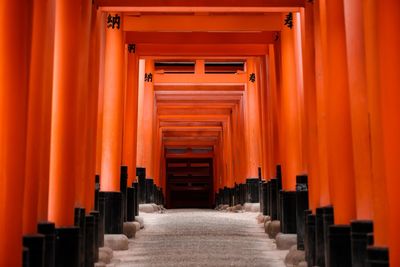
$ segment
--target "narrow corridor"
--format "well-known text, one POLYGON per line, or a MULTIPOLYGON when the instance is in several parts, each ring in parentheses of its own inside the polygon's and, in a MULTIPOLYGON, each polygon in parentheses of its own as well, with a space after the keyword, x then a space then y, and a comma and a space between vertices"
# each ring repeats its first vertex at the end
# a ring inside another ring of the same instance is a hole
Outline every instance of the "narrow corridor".
POLYGON ((188 209, 180 209, 178 210, 168 210, 165 214, 155 213, 141 213, 145 222, 145 229, 137 233, 136 238, 129 240, 129 250, 121 251, 114 251, 114 257, 113 261, 117 263, 115 267, 142 266, 255 266, 276 267, 285 266, 283 260, 288 250, 277 251, 273 239, 268 239, 261 224, 258 224, 255 218, 257 214, 252 212, 240 213, 229 213, 210 210, 188 209))

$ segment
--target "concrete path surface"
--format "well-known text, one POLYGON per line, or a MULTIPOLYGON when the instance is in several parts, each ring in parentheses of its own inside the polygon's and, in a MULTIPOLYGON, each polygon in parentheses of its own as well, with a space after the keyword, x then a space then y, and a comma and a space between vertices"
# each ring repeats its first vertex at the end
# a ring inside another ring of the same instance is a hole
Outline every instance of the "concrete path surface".
POLYGON ((177 210, 167 210, 165 214, 155 213, 151 214, 141 213, 140 215, 144 218, 145 228, 136 234, 136 239, 129 239, 129 251, 114 251, 114 262, 116 267, 139 266, 163 266, 167 267, 192 266, 254 266, 281 267, 285 266, 283 260, 288 251, 277 251, 274 241, 267 237, 262 226, 256 222, 256 213, 251 212, 241 213, 232 213, 210 210, 181 209, 177 210))

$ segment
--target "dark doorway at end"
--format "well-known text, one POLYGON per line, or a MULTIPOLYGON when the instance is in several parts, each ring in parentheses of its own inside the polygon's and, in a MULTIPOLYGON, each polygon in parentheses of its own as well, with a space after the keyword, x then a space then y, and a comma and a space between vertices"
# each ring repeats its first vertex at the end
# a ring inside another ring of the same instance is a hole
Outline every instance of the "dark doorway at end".
POLYGON ((167 199, 166 204, 167 208, 212 208, 213 176, 213 158, 169 158, 166 162, 166 175, 167 179, 166 194, 167 199))

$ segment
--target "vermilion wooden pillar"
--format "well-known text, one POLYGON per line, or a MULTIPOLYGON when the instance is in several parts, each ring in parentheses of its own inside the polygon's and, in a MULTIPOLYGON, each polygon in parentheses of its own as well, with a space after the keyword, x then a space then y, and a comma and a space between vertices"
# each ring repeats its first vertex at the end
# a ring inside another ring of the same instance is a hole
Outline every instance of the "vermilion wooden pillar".
POLYGON ((103 114, 104 92, 104 88, 105 68, 104 64, 105 58, 106 34, 106 23, 103 22, 106 20, 107 14, 106 12, 100 12, 99 16, 100 24, 98 27, 99 35, 99 63, 98 96, 97 123, 96 136, 96 174, 101 174, 102 147, 103 114))
POLYGON ((18 1, 0 1, 0 9, 5 14, 0 17, 0 79, 2 86, 0 93, 0 166, 1 170, 0 175, 0 266, 22 266, 22 219, 23 191, 25 171, 26 139, 28 100, 28 89, 30 49, 31 7, 31 1, 18 1))
POLYGON ((282 168, 282 175, 283 189, 288 190, 295 190, 296 182, 296 177, 302 170, 301 145, 301 128, 300 107, 302 91, 302 85, 299 79, 298 70, 301 64, 300 55, 297 47, 300 43, 296 36, 296 24, 299 23, 294 12, 293 17, 293 29, 283 25, 281 37, 282 61, 282 71, 281 75, 282 79, 281 90, 282 90, 281 101, 281 111, 282 129, 283 143, 282 168))
POLYGON ((138 122, 137 165, 138 166, 146 168, 146 176, 153 178, 153 134, 154 102, 153 81, 149 77, 154 78, 154 63, 152 59, 146 59, 145 62, 144 72, 142 76, 140 72, 139 81, 139 99, 138 122), (146 76, 148 78, 145 80, 146 76))
POLYGON ((75 205, 78 207, 86 208, 87 213, 89 208, 85 206, 85 202, 88 192, 89 180, 88 173, 91 168, 89 165, 89 160, 92 149, 89 140, 89 133, 91 130, 91 101, 93 100, 88 97, 91 90, 89 82, 90 78, 89 73, 89 62, 90 40, 92 2, 85 0, 81 0, 80 19, 81 25, 79 29, 80 39, 80 50, 79 48, 80 55, 77 61, 78 65, 79 87, 80 87, 79 96, 85 104, 79 106, 78 128, 76 129, 82 137, 82 145, 78 147, 79 151, 77 156, 81 158, 78 160, 80 169, 80 173, 79 177, 76 177, 76 192, 75 205))
POLYGON ((354 172, 355 186, 357 219, 372 219, 373 215, 373 193, 371 152, 370 139, 370 128, 366 81, 366 71, 364 35, 363 1, 358 0, 352 1, 343 1, 344 5, 346 34, 347 62, 349 77, 350 109, 351 110, 352 132, 352 138, 354 157, 354 172))
POLYGON ((50 0, 34 1, 33 8, 32 39, 29 87, 29 98, 26 159, 26 167, 24 191, 23 224, 23 230, 24 234, 32 234, 37 232, 37 222, 47 220, 50 153, 51 106, 52 92, 53 60, 54 36, 55 3, 50 0))
POLYGON ((55 40, 54 50, 55 56, 54 65, 52 111, 51 142, 50 178, 49 199, 49 219, 55 222, 57 226, 70 226, 74 225, 74 210, 75 204, 76 179, 82 178, 81 173, 82 158, 79 154, 80 148, 83 144, 84 140, 79 130, 80 124, 81 111, 86 99, 82 97, 79 79, 79 70, 77 67, 77 58, 81 57, 80 46, 80 29, 81 23, 80 19, 72 20, 70 18, 76 16, 76 11, 81 9, 81 1, 76 0, 74 1, 58 1, 56 7, 55 40))
POLYGON ((259 81, 260 77, 257 74, 257 69, 256 65, 259 61, 255 58, 249 58, 247 61, 247 67, 248 79, 245 96, 245 115, 246 139, 247 157, 246 161, 247 169, 246 178, 253 178, 258 177, 258 168, 261 163, 261 150, 260 137, 261 133, 260 128, 260 112, 258 99, 259 95, 259 81))
POLYGON ((400 53, 399 49, 400 35, 394 32, 393 25, 397 25, 397 19, 400 15, 400 2, 395 0, 389 0, 387 1, 376 1, 378 30, 377 33, 379 62, 378 60, 379 87, 381 91, 381 99, 383 134, 384 157, 388 198, 388 208, 389 244, 390 266, 400 266, 400 243, 398 227, 398 223, 400 219, 400 214, 398 206, 398 200, 400 192, 400 161, 398 156, 400 149, 400 114, 399 110, 400 102, 400 89, 399 91, 400 77, 399 73, 400 65, 400 53))
POLYGON ((383 246, 388 246, 387 242, 389 233, 387 225, 388 215, 388 199, 386 183, 385 162, 383 155, 383 143, 381 90, 377 90, 379 87, 379 75, 377 75, 379 69, 377 45, 378 41, 377 37, 378 29, 378 18, 376 10, 377 1, 368 1, 363 2, 364 20, 365 50, 366 78, 366 82, 368 96, 369 118, 371 138, 372 177, 373 185, 374 224, 374 245, 383 246))
POLYGON ((123 156, 123 164, 128 166, 128 185, 132 184, 136 177, 136 160, 137 142, 138 100, 138 59, 135 48, 135 44, 128 44, 128 60, 127 79, 127 83, 125 95, 125 120, 124 133, 123 156))
POLYGON ((310 209, 315 210, 319 205, 319 170, 318 153, 319 145, 318 141, 317 108, 317 99, 315 69, 315 49, 314 26, 314 3, 306 2, 304 11, 302 14, 303 29, 302 33, 303 63, 304 89, 305 123, 307 141, 307 167, 309 191, 309 199, 310 209))
POLYGON ((101 191, 119 192, 120 188, 120 171, 122 152, 123 111, 124 111, 123 103, 124 93, 124 75, 123 71, 124 61, 124 36, 121 23, 119 26, 115 20, 119 19, 122 24, 122 15, 119 13, 109 13, 112 23, 107 25, 106 34, 105 61, 103 111, 102 151, 101 174, 101 191))
POLYGON ((87 213, 94 209, 94 200, 93 193, 95 189, 96 160, 96 143, 98 115, 99 91, 99 72, 100 50, 101 26, 104 22, 101 11, 97 10, 96 5, 92 4, 92 10, 90 26, 90 33, 89 64, 89 69, 88 84, 89 90, 87 104, 87 125, 88 129, 86 137, 87 147, 86 164, 87 166, 85 175, 85 179, 87 179, 85 199, 85 206, 87 213))
POLYGON ((319 206, 326 206, 331 204, 330 188, 328 172, 327 137, 327 123, 326 95, 324 87, 325 83, 327 69, 326 68, 327 62, 324 58, 326 54, 323 53, 323 49, 326 45, 326 32, 321 25, 325 25, 325 7, 323 1, 316 1, 314 4, 314 27, 315 49, 315 74, 316 84, 317 120, 318 142, 318 157, 319 171, 318 175, 319 191, 319 206))
POLYGON ((276 166, 281 162, 279 144, 279 131, 278 118, 279 110, 278 112, 279 104, 277 88, 277 72, 276 51, 276 47, 273 43, 269 45, 268 61, 267 65, 268 73, 267 106, 268 112, 267 116, 268 122, 267 129, 268 127, 269 146, 268 144, 269 163, 270 167, 268 173, 268 180, 276 176, 276 166))
POLYGON ((354 177, 352 141, 351 119, 348 80, 346 52, 346 41, 344 19, 343 1, 320 1, 325 3, 325 8, 326 28, 321 29, 326 31, 326 45, 324 51, 326 63, 324 66, 324 72, 326 67, 326 73, 324 87, 325 101, 327 112, 327 123, 328 163, 331 197, 334 208, 334 220, 335 224, 349 224, 350 220, 356 219, 354 177))

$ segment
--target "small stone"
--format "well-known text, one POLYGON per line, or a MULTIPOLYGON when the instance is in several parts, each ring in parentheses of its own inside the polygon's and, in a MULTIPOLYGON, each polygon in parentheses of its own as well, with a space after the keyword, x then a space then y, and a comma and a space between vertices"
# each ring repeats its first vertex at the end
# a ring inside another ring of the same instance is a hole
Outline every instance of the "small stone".
POLYGON ((136 221, 132 222, 131 222, 134 226, 135 224, 136 231, 137 233, 140 229, 140 223, 136 221))
POLYGON ((243 209, 242 205, 238 204, 239 205, 236 205, 232 208, 236 211, 241 211, 243 209))
POLYGON ((106 263, 102 262, 98 262, 94 264, 94 267, 106 267, 106 263))
MULTIPOLYGON (((300 263, 305 262, 305 252, 303 251, 297 250, 297 245, 293 245, 290 249, 288 254, 287 254, 285 258, 285 262, 286 266, 299 266, 300 263)), ((307 266, 306 264, 305 266, 307 266)))
POLYGON ((252 203, 250 211, 253 212, 260 212, 260 203, 252 203))
POLYGON ((113 256, 113 250, 111 248, 107 247, 101 247, 100 246, 99 251, 101 251, 109 255, 111 259, 113 256))
POLYGON ((298 267, 308 267, 308 263, 305 261, 301 261, 298 265, 298 267))
POLYGON ((127 236, 129 238, 134 238, 136 233, 136 224, 135 226, 134 222, 124 222, 123 225, 123 234, 127 236))
POLYGON ((264 224, 265 233, 267 233, 267 235, 270 231, 270 227, 271 221, 266 221, 264 224))
POLYGON ((135 216, 135 221, 139 223, 140 225, 140 229, 143 229, 144 227, 144 221, 143 217, 137 216, 135 216))
POLYGON ((293 246, 297 244, 297 234, 288 234, 278 233, 276 237, 276 241, 277 249, 282 250, 288 250, 293 246))
POLYGON ((272 221, 269 226, 268 232, 269 238, 274 239, 276 238, 277 234, 281 231, 280 228, 281 228, 280 225, 280 221, 276 220, 274 221, 272 221))
POLYGON ((122 250, 128 250, 128 239, 125 235, 121 234, 106 234, 108 235, 104 235, 104 246, 107 247, 111 248, 113 250, 117 250, 115 251, 122 250))
POLYGON ((153 213, 155 212, 154 208, 152 204, 139 204, 139 212, 149 213, 153 213))
POLYGON ((111 258, 109 254, 107 252, 99 250, 99 263, 105 263, 103 264, 109 263, 111 262, 111 258))

